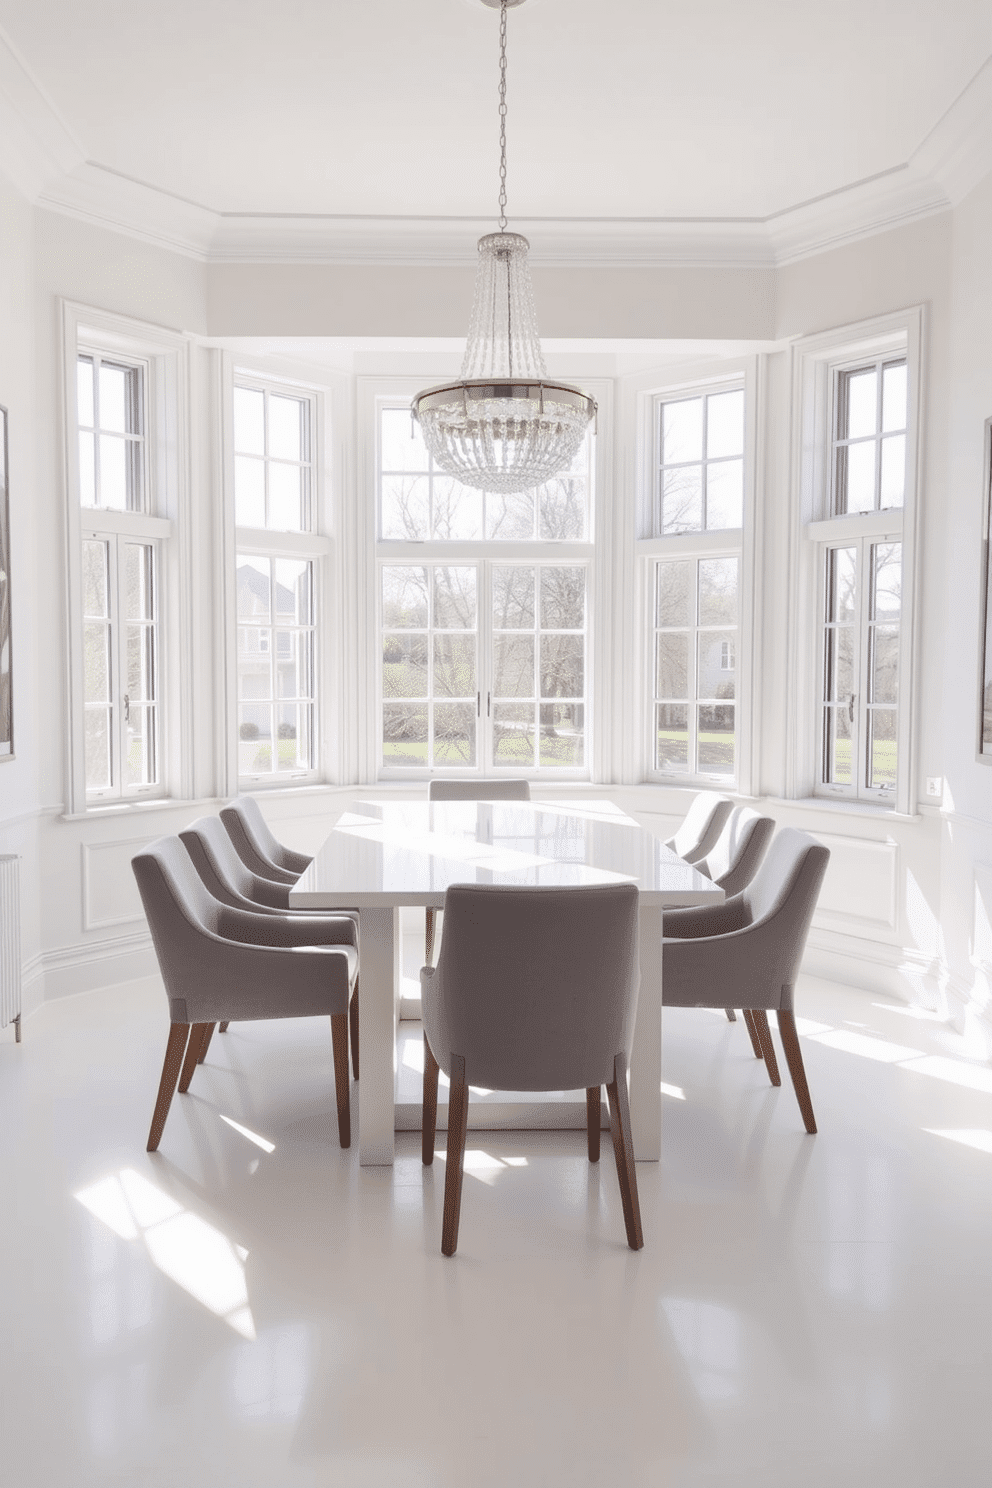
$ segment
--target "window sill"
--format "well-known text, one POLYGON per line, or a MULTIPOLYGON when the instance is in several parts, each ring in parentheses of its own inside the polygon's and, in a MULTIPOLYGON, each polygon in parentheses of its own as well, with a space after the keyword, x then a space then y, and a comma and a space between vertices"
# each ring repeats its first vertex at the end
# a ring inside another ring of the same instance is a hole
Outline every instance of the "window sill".
POLYGON ((904 822, 921 821, 921 812, 902 813, 889 806, 872 804, 867 802, 812 796, 814 797, 791 798, 769 797, 763 798, 769 804, 802 811, 820 812, 860 817, 868 817, 884 820, 904 822))
POLYGON ((65 822, 78 822, 156 813, 173 809, 216 809, 219 798, 185 799, 170 797, 157 797, 153 799, 140 799, 110 802, 91 806, 80 812, 61 812, 59 819, 65 822))

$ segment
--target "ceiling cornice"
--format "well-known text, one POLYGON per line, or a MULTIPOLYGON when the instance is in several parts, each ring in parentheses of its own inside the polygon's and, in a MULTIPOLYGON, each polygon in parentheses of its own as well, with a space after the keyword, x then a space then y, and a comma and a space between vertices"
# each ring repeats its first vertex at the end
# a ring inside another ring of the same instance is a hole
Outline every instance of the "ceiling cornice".
MULTIPOLYGON (((39 206, 208 263, 309 263, 436 266, 475 263, 475 239, 493 226, 489 219, 222 213, 129 177, 90 159, 11 41, 0 31, 0 166, 27 198, 39 206)), ((515 219, 513 226, 532 239, 532 264, 562 267, 629 267, 772 268, 944 211, 959 203, 992 168, 992 59, 987 60, 909 160, 878 176, 759 219, 515 219)))

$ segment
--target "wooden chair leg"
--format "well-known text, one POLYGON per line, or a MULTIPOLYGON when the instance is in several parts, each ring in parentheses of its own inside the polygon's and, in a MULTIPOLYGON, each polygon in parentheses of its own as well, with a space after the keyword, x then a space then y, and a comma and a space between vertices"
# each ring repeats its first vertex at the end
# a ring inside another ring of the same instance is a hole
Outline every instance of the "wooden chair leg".
POLYGON ((442 1254, 450 1257, 455 1253, 458 1236, 468 1109, 468 1090, 464 1057, 451 1054, 451 1068, 445 1185, 442 1237, 442 1254))
POLYGON ((214 1032, 217 1025, 211 1024, 201 1043, 200 1051, 197 1060, 197 1064, 203 1064, 214 1032))
POLYGON ((586 1092, 587 1112, 587 1127, 588 1155, 590 1163, 597 1163, 600 1158, 601 1104, 601 1086, 587 1088, 586 1092))
POLYGON ((424 1058, 424 1069, 422 1107, 422 1164, 429 1166, 433 1163, 435 1143, 439 1072, 438 1064, 431 1050, 425 1033, 423 1038, 424 1058))
POLYGON ((436 911, 432 908, 426 908, 425 913, 425 965, 432 965, 436 924, 436 911))
POLYGON ((767 1012, 763 1009, 752 1009, 751 1014, 771 1083, 777 1087, 781 1085, 781 1080, 767 1016, 767 1012))
POLYGON ((349 1016, 352 1068, 355 1081, 359 1081, 359 983, 357 977, 350 1003, 349 1016))
POLYGON ((807 1133, 816 1135, 817 1129, 795 1022, 794 1011, 785 1009, 777 1011, 777 1019, 786 1059, 807 1133))
POLYGON ((186 1093, 188 1089, 199 1058, 199 1054, 204 1038, 212 1029, 212 1023, 194 1023, 191 1028, 189 1040, 178 1083, 178 1093, 186 1093))
POLYGON ((736 1011, 732 1008, 725 1008, 727 1021, 736 1022, 736 1011))
POLYGON ((223 1034, 227 1032, 229 1025, 230 1020, 226 1020, 221 1022, 218 1026, 218 1031, 223 1034))
POLYGON ((632 1250, 639 1250, 644 1244, 641 1223, 626 1077, 626 1064, 624 1054, 617 1054, 614 1063, 614 1079, 607 1087, 613 1144, 621 1195, 628 1245, 632 1250))
POLYGON ((753 1019, 753 1015, 750 1009, 743 1009, 743 1016, 748 1032, 755 1058, 760 1059, 764 1058, 762 1049, 754 1023, 753 1019))
POLYGON ((152 1152, 157 1150, 174 1094, 191 1026, 184 1023, 171 1023, 157 1098, 147 1144, 147 1151, 152 1152))
POLYGON ((350 1087, 348 1033, 348 1013, 331 1015, 331 1022, 336 1098, 340 1148, 345 1149, 350 1148, 351 1140, 350 1117, 350 1087))

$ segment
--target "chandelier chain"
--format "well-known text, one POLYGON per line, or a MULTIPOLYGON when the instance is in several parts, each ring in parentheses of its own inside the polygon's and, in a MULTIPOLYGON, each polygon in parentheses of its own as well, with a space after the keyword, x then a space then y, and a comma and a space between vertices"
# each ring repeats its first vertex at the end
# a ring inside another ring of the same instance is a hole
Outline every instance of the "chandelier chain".
POLYGON ((499 204, 500 212, 499 221, 500 231, 505 231, 507 226, 506 205, 507 201, 506 180, 507 173, 506 158, 506 46, 507 24, 507 0, 501 0, 500 15, 500 74, 499 97, 500 139, 500 183, 499 204))

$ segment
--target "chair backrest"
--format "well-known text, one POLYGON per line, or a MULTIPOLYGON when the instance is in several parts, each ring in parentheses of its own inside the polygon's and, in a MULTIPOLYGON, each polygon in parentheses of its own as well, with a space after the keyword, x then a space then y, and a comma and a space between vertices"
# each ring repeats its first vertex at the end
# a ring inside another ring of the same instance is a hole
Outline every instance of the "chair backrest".
POLYGON ((638 931, 638 892, 636 885, 620 883, 591 887, 524 889, 502 886, 451 886, 444 897, 445 930, 437 969, 423 980, 423 1022, 432 1051, 447 1073, 450 1053, 465 1057, 468 1082, 502 1090, 562 1090, 592 1087, 612 1081, 615 1054, 622 1052, 629 1058, 639 986, 638 931))
POLYGON ((155 840, 132 857, 132 865, 170 1003, 179 998, 184 1005, 177 1021, 188 1021, 185 1001, 190 991, 190 982, 201 965, 204 933, 217 935, 222 906, 208 891, 201 880, 186 849, 178 837, 166 837, 155 840))
POLYGON ((313 859, 284 847, 272 833, 257 803, 252 797, 241 795, 230 802, 220 810, 220 818, 239 855, 250 869, 259 876, 293 884, 313 859))
POLYGON ((202 817, 180 832, 179 836, 200 877, 211 894, 224 903, 244 908, 246 900, 280 909, 289 909, 288 886, 261 879, 248 868, 239 855, 219 818, 202 817))
POLYGON ((428 801, 459 800, 530 800, 530 787, 527 779, 494 779, 472 780, 450 779, 432 779, 428 786, 428 801))
POLYGON ((752 808, 740 806, 733 809, 727 819, 716 842, 704 858, 697 860, 694 866, 721 887, 729 897, 737 894, 752 880, 759 867, 775 829, 774 819, 762 816, 752 808))
POLYGON ((707 854, 714 845, 732 809, 732 801, 727 797, 715 792, 700 792, 695 798, 678 830, 665 844, 686 861, 694 863, 707 854))
POLYGON ((829 850, 808 834, 793 828, 784 828, 774 838, 756 875, 739 896, 752 929, 760 926, 774 929, 774 956, 769 959, 768 974, 777 985, 792 988, 798 975, 808 932, 830 856, 829 850))

